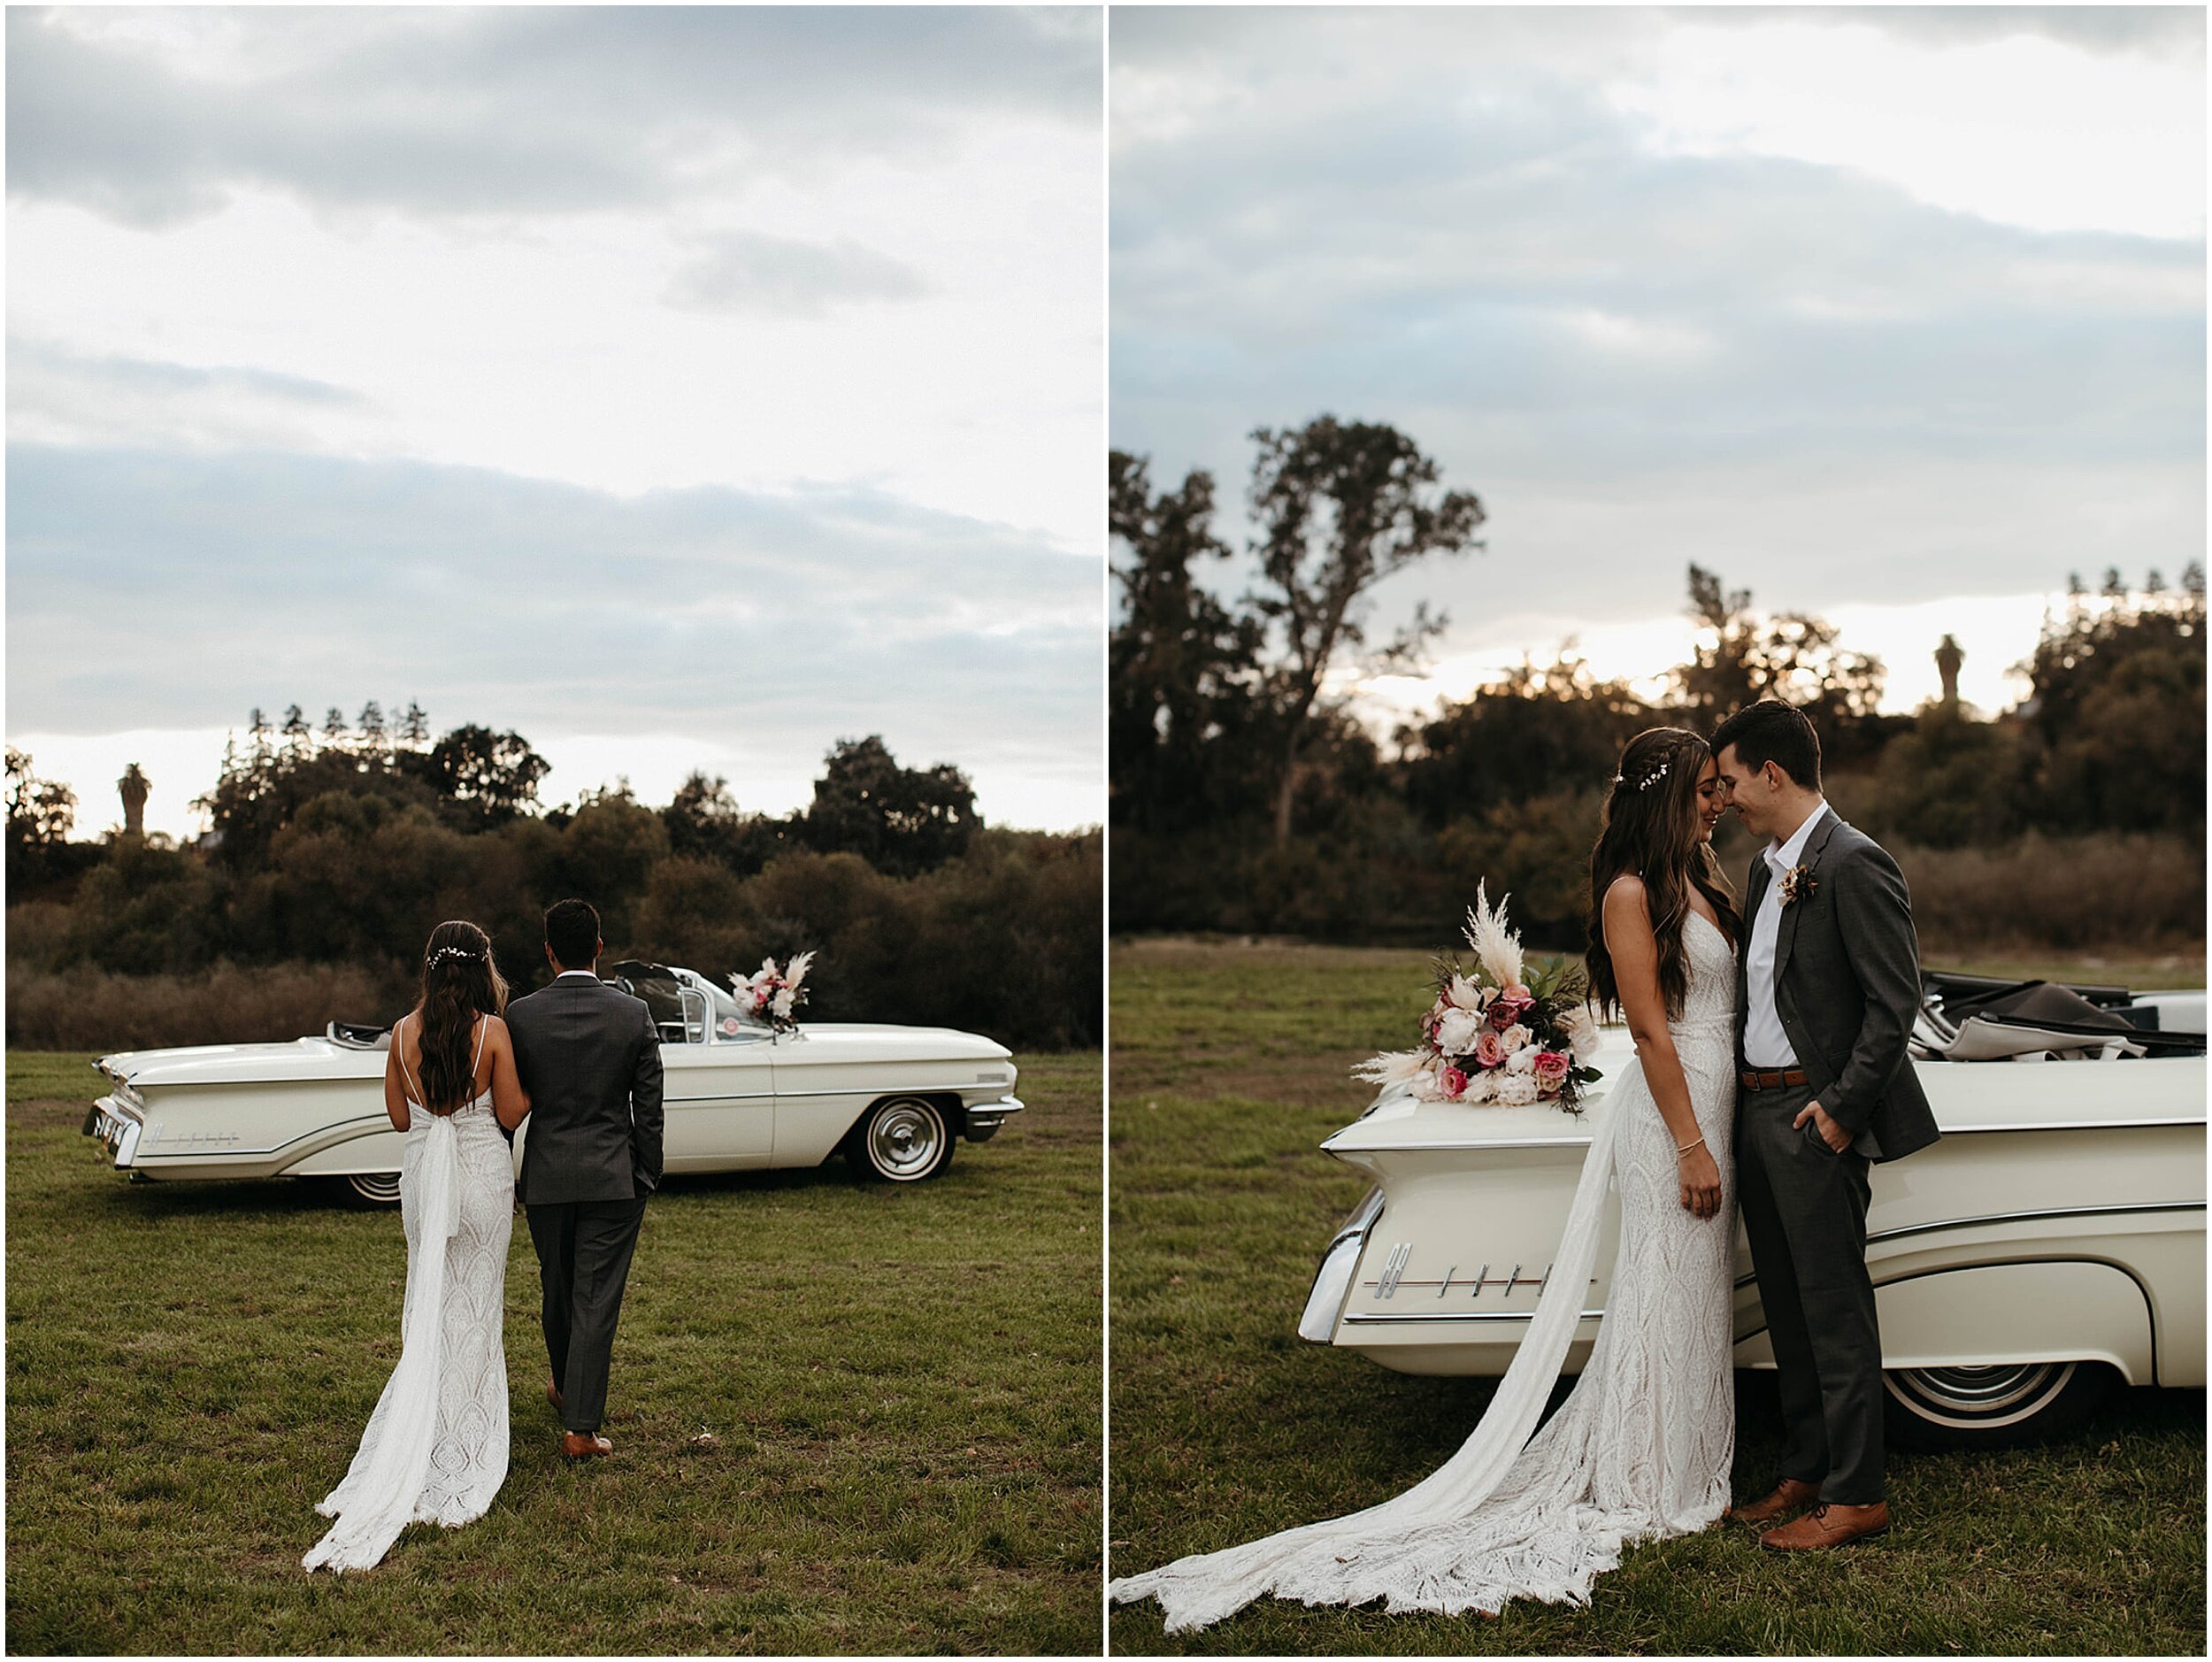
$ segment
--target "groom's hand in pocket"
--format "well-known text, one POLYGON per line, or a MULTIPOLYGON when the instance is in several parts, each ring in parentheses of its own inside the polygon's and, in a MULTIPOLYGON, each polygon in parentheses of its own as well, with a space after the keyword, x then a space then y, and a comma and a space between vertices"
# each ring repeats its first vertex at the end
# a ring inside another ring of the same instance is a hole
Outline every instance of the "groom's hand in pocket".
POLYGON ((1813 1101, 1799 1112, 1793 1123, 1794 1127, 1801 1128, 1809 1119, 1814 1122, 1817 1134, 1831 1151, 1839 1154, 1848 1148, 1853 1139, 1851 1134, 1824 1110, 1817 1101, 1813 1101))

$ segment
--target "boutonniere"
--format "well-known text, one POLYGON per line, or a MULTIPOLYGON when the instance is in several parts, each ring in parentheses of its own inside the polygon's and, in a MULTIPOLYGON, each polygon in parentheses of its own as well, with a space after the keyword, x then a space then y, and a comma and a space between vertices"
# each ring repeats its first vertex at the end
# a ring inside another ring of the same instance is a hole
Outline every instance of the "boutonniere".
POLYGON ((1780 881, 1780 896, 1783 905, 1786 907, 1815 894, 1817 885, 1816 873, 1809 864, 1801 864, 1786 872, 1780 881))

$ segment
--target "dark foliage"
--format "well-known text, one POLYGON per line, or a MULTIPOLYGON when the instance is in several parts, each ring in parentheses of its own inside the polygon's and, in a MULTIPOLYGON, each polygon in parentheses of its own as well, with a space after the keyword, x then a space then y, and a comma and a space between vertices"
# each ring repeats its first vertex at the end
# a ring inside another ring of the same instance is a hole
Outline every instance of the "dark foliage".
POLYGON ((902 767, 879 735, 840 742, 829 754, 825 775, 817 781, 804 823, 808 843, 818 851, 855 853, 878 871, 897 875, 914 875, 961 855, 978 827, 972 785, 958 768, 941 764, 925 770, 902 767))
POLYGON ((1269 781, 1260 758, 1273 750, 1270 713, 1258 694, 1261 620, 1233 613, 1196 580, 1195 565, 1226 558, 1231 550, 1211 534, 1214 480, 1202 470, 1189 473, 1178 491, 1153 493, 1145 460, 1116 450, 1110 455, 1110 527, 1130 558, 1114 567, 1124 596, 1124 614, 1110 638, 1110 763, 1113 820, 1149 831, 1175 831, 1258 811, 1266 802, 1269 781))
MULTIPOLYGON (((611 953, 659 958, 718 976, 811 947, 820 951, 809 1018, 912 1022, 973 1027, 1019 1046, 1094 1045, 1101 1042, 1102 839, 980 829, 969 782, 956 768, 902 769, 876 737, 836 747, 809 813, 779 820, 740 812, 724 781, 695 774, 664 809, 641 804, 626 785, 542 818, 525 810, 543 768, 519 736, 462 727, 434 750, 382 749, 367 733, 357 742, 273 743, 257 719, 244 758, 234 754, 207 802, 222 835, 188 850, 126 837, 106 845, 36 843, 37 784, 22 758, 23 844, 78 850, 89 865, 73 900, 50 891, 10 915, 30 926, 10 943, 16 984, 97 987, 105 1009, 129 986, 181 1012, 201 1008, 164 989, 215 973, 269 976, 306 990, 257 1001, 264 1012, 299 1008, 332 965, 403 998, 430 927, 447 918, 469 918, 490 934, 502 972, 521 991, 549 975, 540 948, 543 907, 574 894, 596 904, 611 953)), ((32 1002, 46 1040, 68 1024, 50 996, 32 1002)), ((311 1024, 396 1012, 330 1009, 311 1024)))
MULTIPOLYGON (((1627 739, 1652 725, 1687 725, 1709 733, 1722 715, 1766 695, 1803 709, 1820 737, 1830 798, 1863 829, 1920 855, 1934 879, 1980 892, 1968 865, 1932 858, 1952 850, 1996 855, 2032 832, 2077 839, 2081 858, 2108 864, 2108 832, 2177 836, 2201 860, 2205 774, 2203 581, 2194 566, 2174 592, 2153 580, 2134 597, 2113 573, 2098 604, 2083 597, 2051 624, 2029 666, 2034 696, 1993 719, 1937 700, 1912 717, 1878 714, 1885 666, 1843 646, 1832 624, 1800 612, 1763 612, 1710 570, 1689 568, 1689 611, 1701 627, 1692 659, 1670 672, 1668 694, 1648 703, 1624 682, 1600 681, 1572 654, 1520 669, 1380 743, 1340 708, 1318 700, 1305 719, 1286 781, 1271 772, 1283 735, 1282 666, 1264 657, 1283 600, 1229 606, 1207 592, 1194 567, 1224 551, 1210 532, 1211 480, 1194 473, 1175 494, 1153 492, 1141 458, 1116 454, 1112 479, 1125 604, 1111 652, 1113 927, 1118 931, 1217 931, 1392 943, 1429 943, 1481 881, 1513 895, 1513 917, 1534 945, 1579 948, 1581 894, 1602 789, 1627 739)), ((2128 939, 2142 909, 2124 906, 2103 927, 2085 912, 2051 918, 2046 934, 2074 943, 2128 939)), ((2154 859, 2162 940, 2194 928, 2191 887, 2154 859)), ((1749 850, 1730 822, 1720 851, 1726 871, 1739 874, 1749 850)), ((1260 474, 1279 466, 1283 439, 1272 439, 1260 474)), ((2016 916, 2007 925, 2016 937, 2039 927, 2016 916)))
POLYGON ((10 746, 5 751, 6 803, 5 880, 10 895, 16 897, 71 882, 98 860, 97 850, 67 841, 75 819, 77 799, 68 785, 36 777, 32 756, 10 746))

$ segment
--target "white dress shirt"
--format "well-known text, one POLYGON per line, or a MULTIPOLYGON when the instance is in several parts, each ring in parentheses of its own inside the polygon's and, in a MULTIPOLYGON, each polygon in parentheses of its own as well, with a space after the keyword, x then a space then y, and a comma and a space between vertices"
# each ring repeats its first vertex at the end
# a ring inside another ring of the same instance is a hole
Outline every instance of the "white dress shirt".
POLYGON ((595 980, 598 980, 595 970, 586 969, 563 970, 555 980, 566 979, 572 976, 580 976, 595 980))
POLYGON ((1795 1068, 1800 1062, 1782 1025, 1776 1003, 1775 972, 1778 934, 1783 909, 1782 877, 1801 860, 1806 843, 1828 810, 1821 798, 1787 842, 1770 843, 1764 853, 1770 875, 1751 927, 1745 956, 1747 999, 1743 1058, 1747 1067, 1763 1070, 1795 1068))

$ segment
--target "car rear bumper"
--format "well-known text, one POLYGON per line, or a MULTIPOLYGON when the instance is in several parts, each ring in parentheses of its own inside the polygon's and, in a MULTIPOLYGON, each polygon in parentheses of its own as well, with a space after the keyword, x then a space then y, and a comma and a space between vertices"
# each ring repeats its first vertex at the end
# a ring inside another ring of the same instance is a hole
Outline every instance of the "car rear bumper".
POLYGON ((985 1142, 994 1136, 1010 1117, 1024 1110, 1025 1104, 1010 1093, 995 1101, 970 1105, 964 1110, 964 1135, 970 1142, 985 1142))
POLYGON ((112 1155, 116 1168, 129 1170, 134 1165, 142 1125, 136 1114, 112 1096, 104 1096, 93 1103, 81 1128, 84 1135, 96 1137, 112 1155))

